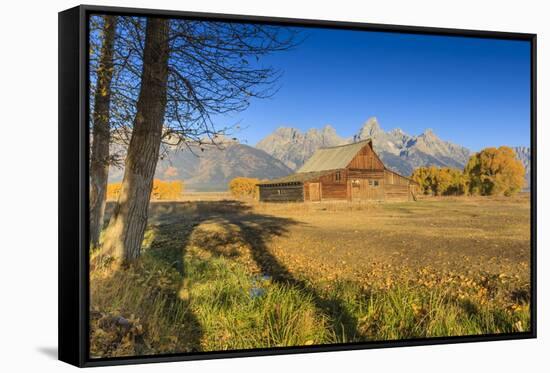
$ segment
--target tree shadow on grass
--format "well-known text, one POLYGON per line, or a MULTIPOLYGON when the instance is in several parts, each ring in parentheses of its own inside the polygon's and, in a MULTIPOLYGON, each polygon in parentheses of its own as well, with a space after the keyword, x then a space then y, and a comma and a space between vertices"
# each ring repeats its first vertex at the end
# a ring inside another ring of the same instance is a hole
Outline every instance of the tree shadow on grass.
POLYGON ((356 340, 357 336, 357 327, 358 321, 347 309, 344 303, 337 299, 324 297, 308 283, 304 280, 296 278, 282 262, 268 250, 267 241, 272 236, 281 235, 286 231, 279 226, 279 218, 268 216, 249 213, 235 216, 230 216, 228 220, 239 227, 243 238, 248 244, 251 249, 254 260, 260 267, 263 273, 271 275, 276 282, 285 283, 298 289, 312 298, 317 309, 328 317, 329 327, 331 332, 335 337, 344 339, 339 342, 347 342, 356 340))
MULTIPOLYGON (((182 278, 182 285, 185 278, 185 269, 184 258, 191 234, 193 230, 198 222, 192 222, 185 218, 178 221, 176 215, 183 212, 179 207, 172 204, 156 203, 151 207, 153 218, 161 218, 152 226, 153 234, 153 238, 150 244, 150 247, 146 249, 143 255, 147 255, 152 258, 159 261, 164 262, 170 267, 176 270, 182 278)), ((177 323, 182 323, 174 315, 173 309, 169 308, 178 303, 180 309, 184 309, 185 313, 183 325, 179 338, 185 344, 185 351, 173 351, 176 352, 196 352, 201 351, 201 341, 203 336, 203 332, 200 323, 198 319, 192 310, 189 299, 184 299, 176 292, 171 292, 165 307, 164 315, 167 315, 168 319, 173 318, 172 322, 177 323)), ((187 207, 183 205, 180 207, 187 207)))
MULTIPOLYGON (((189 242, 189 238, 195 227, 204 222, 214 222, 223 226, 228 230, 238 236, 233 238, 242 240, 250 249, 251 257, 263 273, 272 277, 273 281, 290 286, 311 297, 317 310, 328 317, 329 331, 339 342, 356 341, 359 336, 357 329, 358 320, 347 309, 344 303, 336 298, 328 298, 319 293, 313 286, 306 281, 295 277, 289 270, 268 248, 268 242, 273 237, 287 234, 291 226, 299 224, 296 220, 269 215, 257 213, 248 205, 238 201, 210 201, 206 202, 187 202, 169 207, 157 204, 154 209, 165 214, 161 219, 166 223, 161 224, 159 229, 166 231, 158 236, 164 236, 170 226, 169 222, 183 227, 181 231, 172 235, 178 242, 178 248, 185 247, 189 242)), ((213 255, 229 257, 235 256, 239 253, 223 247, 224 242, 216 242, 216 235, 211 235, 202 241, 202 248, 210 251, 213 255)), ((175 262, 177 258, 175 253, 169 260, 175 262)), ((180 251, 178 255, 181 259, 185 253, 180 251)), ((185 267, 182 272, 185 278, 185 267)))
MULTIPOLYGON (((189 204, 180 203, 156 202, 150 205, 149 214, 149 223, 146 231, 140 259, 127 268, 116 267, 109 275, 102 279, 97 279, 97 285, 101 287, 101 282, 131 281, 135 284, 131 288, 132 294, 119 294, 121 299, 139 294, 140 304, 142 313, 137 314, 143 327, 144 333, 136 336, 135 355, 194 352, 201 350, 202 329, 198 320, 192 311, 189 301, 178 296, 179 282, 177 278, 183 278, 185 272, 183 259, 190 235, 198 222, 192 220, 193 215, 189 216, 189 204), (172 331, 175 335, 162 335, 162 331, 171 325, 177 326, 172 331)), ((104 220, 108 221, 113 209, 113 203, 108 203, 104 220)), ((119 298, 111 301, 118 302, 119 298)))

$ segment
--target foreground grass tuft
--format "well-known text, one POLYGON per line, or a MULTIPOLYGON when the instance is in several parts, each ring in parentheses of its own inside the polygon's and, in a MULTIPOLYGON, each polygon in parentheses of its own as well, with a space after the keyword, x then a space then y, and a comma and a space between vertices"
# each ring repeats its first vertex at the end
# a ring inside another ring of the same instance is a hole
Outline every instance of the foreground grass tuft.
POLYGON ((357 318, 358 340, 395 340, 404 339, 506 333, 527 331, 530 327, 530 309, 528 303, 515 304, 507 308, 500 303, 482 302, 474 297, 457 298, 452 292, 442 288, 428 288, 420 286, 395 285, 387 289, 360 289, 356 284, 347 282, 339 285, 332 296, 342 299, 357 318))
POLYGON ((203 349, 208 351, 217 350, 256 348, 280 346, 291 346, 321 343, 326 340, 325 321, 323 316, 316 313, 315 306, 310 296, 288 285, 275 283, 270 280, 248 274, 241 265, 234 265, 225 258, 212 258, 207 261, 192 257, 186 261, 186 266, 189 270, 188 290, 184 290, 189 296, 193 310, 201 325, 205 337, 202 342, 203 349))
MULTIPOLYGON (((198 351, 200 347, 196 340, 200 332, 187 303, 178 298, 177 294, 182 276, 173 268, 147 254, 135 265, 128 268, 115 268, 112 261, 103 259, 104 265, 94 267, 90 275, 91 295, 90 325, 91 329, 91 353, 92 357, 140 355, 198 351)), ((98 259, 93 257, 94 262, 98 259)))

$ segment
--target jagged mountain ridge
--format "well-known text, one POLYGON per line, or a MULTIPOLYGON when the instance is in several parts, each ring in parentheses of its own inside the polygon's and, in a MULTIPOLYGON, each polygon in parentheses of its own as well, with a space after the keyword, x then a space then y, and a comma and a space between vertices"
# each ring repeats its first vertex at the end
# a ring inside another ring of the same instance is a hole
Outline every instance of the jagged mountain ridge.
POLYGON ((388 168, 405 175, 410 175, 415 168, 422 166, 456 167, 463 168, 471 153, 467 148, 440 139, 433 131, 428 129, 418 136, 412 136, 397 128, 387 132, 381 128, 376 118, 372 117, 364 123, 356 135, 351 138, 340 137, 332 127, 327 125, 321 130, 311 129, 304 133, 296 129, 281 127, 260 141, 256 146, 283 162, 291 169, 297 170, 319 147, 339 145, 371 138, 376 152, 382 159, 388 168))
POLYGON ((332 126, 327 125, 320 130, 311 129, 304 133, 297 129, 285 127, 281 127, 260 141, 255 147, 260 149, 278 159, 291 169, 296 171, 319 147, 327 147, 341 145, 349 142, 349 139, 345 139, 340 137, 332 126))
POLYGON ((435 165, 439 167, 448 167, 463 168, 469 158, 471 151, 464 147, 442 140, 429 128, 419 135, 413 136, 407 134, 399 128, 386 132, 381 128, 376 118, 373 117, 368 119, 352 140, 358 141, 370 138, 373 140, 374 148, 384 162, 387 167, 395 171, 404 175, 410 175, 416 167, 435 165))

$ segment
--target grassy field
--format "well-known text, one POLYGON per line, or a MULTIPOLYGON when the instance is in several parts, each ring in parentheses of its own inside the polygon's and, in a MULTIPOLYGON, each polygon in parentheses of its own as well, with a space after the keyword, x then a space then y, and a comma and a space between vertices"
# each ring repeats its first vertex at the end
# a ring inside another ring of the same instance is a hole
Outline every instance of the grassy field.
POLYGON ((529 195, 506 198, 441 198, 399 203, 352 203, 260 204, 231 200, 227 194, 195 194, 185 201, 152 203, 142 259, 131 268, 119 270, 112 269, 111 260, 94 251, 91 263, 91 354, 97 357, 300 345, 528 331, 530 327, 530 288, 529 195))

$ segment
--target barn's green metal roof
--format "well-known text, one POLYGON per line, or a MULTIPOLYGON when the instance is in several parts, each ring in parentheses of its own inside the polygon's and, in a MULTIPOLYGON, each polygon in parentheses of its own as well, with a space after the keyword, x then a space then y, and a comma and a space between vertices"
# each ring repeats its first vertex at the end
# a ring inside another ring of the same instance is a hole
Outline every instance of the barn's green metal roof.
POLYGON ((362 148, 371 141, 370 139, 349 144, 332 147, 321 148, 316 151, 297 172, 298 174, 302 173, 326 171, 331 170, 342 169, 346 167, 360 150, 362 148))

